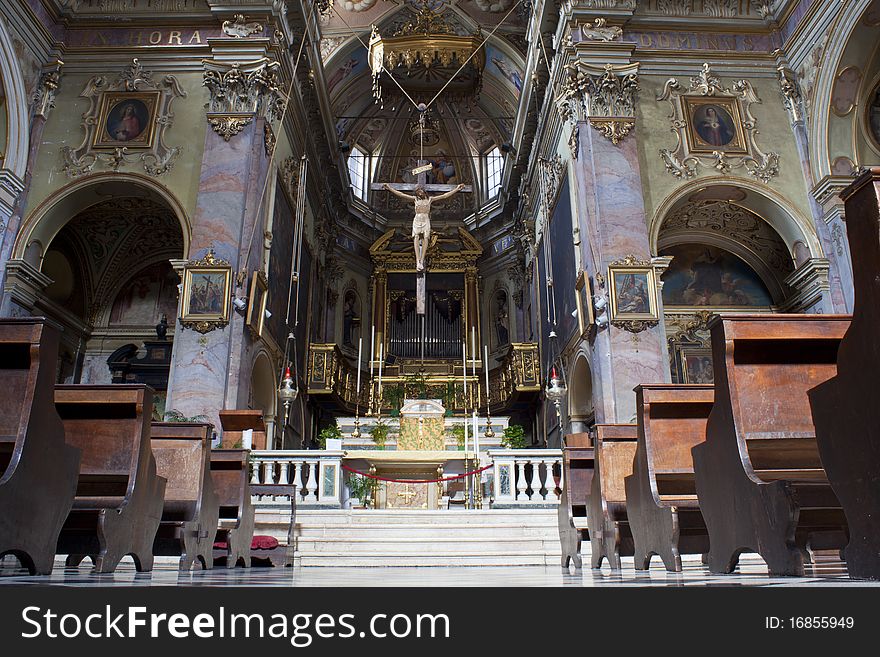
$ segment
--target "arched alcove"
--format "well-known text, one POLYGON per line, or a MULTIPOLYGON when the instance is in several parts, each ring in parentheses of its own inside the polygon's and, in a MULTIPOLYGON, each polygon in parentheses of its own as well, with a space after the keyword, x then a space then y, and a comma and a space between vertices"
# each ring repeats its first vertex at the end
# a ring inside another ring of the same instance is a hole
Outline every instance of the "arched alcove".
POLYGON ((276 406, 277 392, 276 376, 270 357, 265 351, 261 351, 256 358, 252 369, 249 402, 250 409, 261 409, 266 427, 267 443, 267 448, 273 448, 275 440, 275 428, 277 420, 276 406))
MULTIPOLYGON (((26 88, 20 65, 4 20, 0 17, 0 81, 5 99, 4 103, 6 114, 4 128, 6 132, 5 143, 0 143, 0 151, 4 155, 2 169, 11 173, 21 185, 26 173, 30 127, 29 101, 27 97, 26 88)), ((2 200, 10 209, 14 198, 10 195, 4 194, 2 200)))
POLYGON ((569 395, 568 412, 570 420, 570 433, 576 433, 587 432, 595 422, 595 412, 593 402, 593 390, 592 371, 585 354, 579 354, 569 377, 569 395))

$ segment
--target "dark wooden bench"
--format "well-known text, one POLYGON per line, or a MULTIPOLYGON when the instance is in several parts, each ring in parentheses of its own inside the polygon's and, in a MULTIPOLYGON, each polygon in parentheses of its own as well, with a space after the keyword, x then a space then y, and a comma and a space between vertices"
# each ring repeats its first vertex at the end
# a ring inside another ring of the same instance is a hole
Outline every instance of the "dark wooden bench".
POLYGON ((634 542, 634 563, 637 570, 648 570, 652 554, 660 557, 669 572, 682 571, 681 554, 706 554, 709 550, 709 539, 697 498, 691 448, 705 440, 706 423, 714 401, 714 385, 643 384, 635 388, 638 426, 638 442, 635 454, 632 474, 625 479, 627 513, 634 542))
POLYGON ((563 451, 563 483, 558 511, 558 520, 561 548, 561 567, 567 570, 572 562, 578 570, 583 566, 580 554, 582 543, 589 540, 587 505, 591 488, 594 468, 594 452, 590 433, 577 433, 566 435, 566 445, 563 451))
POLYGON ((82 451, 75 501, 58 539, 57 553, 68 555, 67 566, 77 566, 87 555, 94 562, 96 573, 113 572, 124 555, 132 555, 137 571, 150 571, 153 565, 152 546, 162 514, 166 480, 158 475, 150 441, 150 424, 153 405, 153 390, 146 385, 61 385, 55 387, 55 406, 64 424, 67 441, 82 451))
POLYGON ((632 467, 637 441, 637 426, 633 424, 597 424, 594 444, 595 463, 588 506, 588 523, 591 546, 591 566, 598 569, 606 557, 612 569, 619 570, 621 566, 620 556, 633 556, 633 541, 627 515, 624 479, 632 473, 632 467))
POLYGON ((211 473, 220 507, 218 528, 213 543, 225 543, 226 547, 219 555, 215 552, 214 558, 225 558, 227 568, 234 568, 240 563, 246 567, 251 565, 251 545, 253 538, 255 517, 251 497, 250 485, 249 450, 237 449, 213 449, 211 453, 211 473))
POLYGON ((0 555, 12 554, 33 574, 48 574, 52 572, 58 536, 73 503, 79 471, 79 450, 65 443, 64 427, 54 407, 54 386, 58 355, 59 333, 42 318, 0 320, 0 435, 0 555))
POLYGON ((259 565, 264 564, 278 566, 293 566, 296 546, 296 486, 292 484, 250 484, 251 497, 261 497, 286 498, 290 501, 291 512, 286 545, 280 544, 272 549, 257 549, 252 545, 251 551, 252 565, 259 565))
POLYGON ((162 517, 153 545, 153 555, 180 556, 179 570, 189 570, 197 560, 203 569, 213 568, 213 540, 219 520, 219 506, 210 469, 210 457, 213 425, 205 423, 155 423, 151 424, 151 443, 159 475, 165 477, 167 481, 162 517))
POLYGON ((804 572, 804 553, 811 549, 841 549, 846 543, 846 519, 822 467, 806 392, 835 375, 838 346, 849 324, 849 317, 826 315, 723 315, 710 321, 715 377, 715 403, 708 419, 706 440, 692 449, 700 507, 710 535, 709 569, 715 573, 729 573, 736 567, 740 553, 747 551, 759 552, 773 575, 799 576, 804 572))
POLYGON ((880 318, 880 206, 877 201, 880 190, 880 168, 874 168, 862 174, 842 195, 846 205, 846 223, 852 261, 855 302, 853 319, 839 347, 836 375, 809 392, 819 451, 828 479, 842 506, 848 522, 849 540, 845 553, 848 572, 852 578, 879 580, 880 576, 880 388, 876 378, 880 360, 878 329, 880 318))

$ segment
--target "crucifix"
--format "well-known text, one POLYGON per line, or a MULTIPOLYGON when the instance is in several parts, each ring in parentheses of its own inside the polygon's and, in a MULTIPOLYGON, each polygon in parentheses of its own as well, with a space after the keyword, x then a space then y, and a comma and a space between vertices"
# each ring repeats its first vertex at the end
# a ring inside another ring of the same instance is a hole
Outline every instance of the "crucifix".
POLYGON ((413 202, 415 212, 412 229, 417 273, 417 314, 424 315, 425 311, 425 258, 431 235, 430 216, 432 202, 445 200, 460 191, 471 192, 472 186, 462 184, 456 185, 427 183, 427 173, 432 167, 431 163, 421 159, 418 166, 412 169, 412 173, 417 175, 417 183, 373 183, 370 188, 375 191, 388 191, 405 200, 413 202), (427 192, 444 192, 436 196, 429 196, 427 192), (415 191, 414 195, 403 193, 407 191, 415 191))

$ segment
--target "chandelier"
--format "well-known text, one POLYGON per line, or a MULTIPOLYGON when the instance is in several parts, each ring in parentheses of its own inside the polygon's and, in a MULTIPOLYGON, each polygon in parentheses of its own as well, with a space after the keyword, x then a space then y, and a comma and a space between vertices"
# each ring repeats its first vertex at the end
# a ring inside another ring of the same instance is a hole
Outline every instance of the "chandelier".
POLYGON ((415 100, 428 101, 442 90, 447 100, 454 98, 473 101, 478 97, 482 84, 482 76, 486 59, 480 30, 469 36, 458 35, 440 13, 435 12, 425 5, 414 18, 400 27, 390 37, 382 37, 375 25, 370 38, 368 58, 373 80, 373 97, 382 106, 384 96, 397 91, 398 87, 415 100), (381 78, 383 70, 397 82, 381 78))

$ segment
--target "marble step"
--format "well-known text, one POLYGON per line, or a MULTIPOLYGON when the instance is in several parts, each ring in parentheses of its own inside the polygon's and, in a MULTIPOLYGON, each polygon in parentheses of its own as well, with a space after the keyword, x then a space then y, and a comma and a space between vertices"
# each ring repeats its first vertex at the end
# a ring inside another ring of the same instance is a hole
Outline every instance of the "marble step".
MULTIPOLYGON (((559 557, 531 551, 490 553, 482 551, 468 554, 446 555, 398 555, 390 556, 385 552, 352 554, 346 553, 300 553, 296 558, 296 565, 306 567, 447 567, 456 567, 473 566, 486 567, 517 566, 554 566, 559 564, 559 557)), ((473 585, 479 584, 476 580, 473 585)))
POLYGON ((537 553, 558 555, 560 551, 559 541, 550 539, 521 537, 507 537, 487 535, 468 538, 462 537, 448 538, 444 537, 416 538, 392 538, 382 537, 372 538, 330 537, 326 538, 298 537, 297 548, 301 553, 314 552, 344 552, 348 553, 379 552, 389 555, 408 554, 432 554, 455 555, 463 553, 533 551, 537 553))

